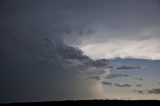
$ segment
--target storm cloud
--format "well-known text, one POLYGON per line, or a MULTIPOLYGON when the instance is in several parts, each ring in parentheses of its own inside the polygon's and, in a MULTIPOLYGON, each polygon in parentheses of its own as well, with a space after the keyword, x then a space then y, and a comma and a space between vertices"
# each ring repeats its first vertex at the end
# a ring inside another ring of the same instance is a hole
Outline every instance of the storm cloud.
POLYGON ((31 101, 52 100, 54 97, 54 100, 75 99, 87 98, 91 98, 101 94, 100 91, 96 92, 97 81, 93 84, 83 79, 96 76, 105 76, 106 73, 109 66, 109 60, 104 59, 100 60, 93 60, 89 57, 83 54, 83 53, 79 48, 73 47, 65 43, 65 39, 68 35, 72 31, 70 25, 68 24, 67 17, 70 17, 66 8, 70 7, 69 2, 49 1, 46 2, 42 1, 17 1, 11 2, 13 1, 2 1, 0 12, 3 15, 0 19, 0 35, 1 33, 0 46, 1 53, 0 56, 0 71, 1 75, 0 80, 1 87, 0 92, 1 95, 0 100, 3 101, 31 101), (80 86, 84 86, 81 89, 80 86), (65 4, 67 2, 68 6, 65 4), (60 6, 64 8, 60 8, 60 6), (27 87, 31 87, 27 89, 27 87))
POLYGON ((90 95, 89 98, 96 94, 94 90, 91 89, 97 84, 90 84, 89 81, 83 80, 83 77, 88 78, 88 77, 93 78, 98 80, 107 73, 107 69, 109 62, 107 59, 105 63, 100 60, 95 61, 84 55, 82 53, 79 49, 66 45, 60 40, 55 38, 49 35, 41 36, 41 34, 37 36, 28 34, 28 39, 23 39, 20 37, 27 36, 23 33, 19 35, 9 34, 4 34, 3 39, 1 43, 2 56, 1 61, 1 75, 4 75, 1 78, 1 84, 5 89, 1 88, 2 98, 6 98, 7 95, 11 96, 15 96, 16 99, 20 101, 25 101, 23 100, 29 101, 41 100, 49 100, 46 98, 52 98, 54 97, 58 99, 63 99, 75 97, 77 98, 88 97, 86 94, 90 95), (83 89, 78 88, 75 86, 81 86, 84 85, 83 89), (87 93, 81 95, 80 92, 82 93, 83 91, 87 93), (30 89, 24 89, 28 86, 30 86, 30 89), (101 77, 93 77, 96 75, 101 77), (68 89, 72 86, 72 90, 68 89), (16 90, 21 88, 21 91, 16 90), (30 99, 23 99, 27 97, 30 99), (75 94, 76 91, 79 94, 75 94), (35 97, 32 96, 34 93, 35 97), (43 95, 43 90, 45 91, 43 95), (6 79, 9 78, 9 80, 6 79))
MULTIPOLYGON (((130 58, 154 60, 160 60, 159 50, 160 44, 159 30, 160 26, 159 3, 157 0, 150 1, 142 0, 124 0, 120 1, 104 0, 65 0, 61 1, 57 0, 52 1, 50 0, 5 0, 1 0, 0 3, 0 52, 0 86, 1 84, 0 93, 0 102, 25 101, 42 101, 58 100, 103 98, 106 96, 101 89, 103 81, 106 76, 110 79, 120 77, 130 77, 125 74, 112 74, 110 69, 114 68, 111 61, 113 59, 118 57, 123 58, 130 58), (87 80, 89 79, 96 79, 94 80, 87 80)), ((141 69, 141 66, 122 66, 117 68, 117 70, 141 69)), ((120 84, 118 83, 114 86, 121 87, 131 87, 131 84, 120 84)), ((105 81, 103 84, 108 84, 105 81)))

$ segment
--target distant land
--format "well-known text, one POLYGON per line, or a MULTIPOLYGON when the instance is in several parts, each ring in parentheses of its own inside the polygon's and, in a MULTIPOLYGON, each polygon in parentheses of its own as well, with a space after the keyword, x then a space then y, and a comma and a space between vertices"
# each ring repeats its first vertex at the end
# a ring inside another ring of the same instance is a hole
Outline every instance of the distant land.
POLYGON ((72 106, 70 105, 77 106, 87 106, 89 105, 94 106, 92 105, 97 106, 160 106, 160 100, 67 100, 65 101, 52 101, 36 102, 31 102, 15 103, 17 102, 11 103, 2 103, 0 104, 7 105, 25 105, 23 104, 32 105, 45 105, 60 106, 72 106))

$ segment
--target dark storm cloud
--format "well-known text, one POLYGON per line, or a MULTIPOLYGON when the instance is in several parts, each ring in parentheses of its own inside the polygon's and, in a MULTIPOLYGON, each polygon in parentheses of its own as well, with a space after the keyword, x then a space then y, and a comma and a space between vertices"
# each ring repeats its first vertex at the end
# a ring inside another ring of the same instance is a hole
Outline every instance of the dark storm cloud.
POLYGON ((154 88, 150 90, 148 90, 149 95, 150 94, 160 94, 160 88, 154 88))
POLYGON ((141 69, 143 67, 141 66, 133 66, 123 65, 115 68, 118 70, 130 70, 141 69))
POLYGON ((105 74, 104 68, 105 70, 108 66, 108 63, 103 63, 104 60, 102 60, 102 64, 98 64, 102 67, 97 67, 97 61, 93 60, 86 56, 82 54, 82 53, 79 49, 65 45, 62 41, 53 37, 49 35, 41 36, 41 34, 37 36, 28 34, 26 35, 22 33, 21 35, 12 34, 8 34, 5 31, 1 40, 1 66, 0 64, 1 76, 0 81, 3 88, 0 89, 1 94, 1 101, 11 96, 14 96, 16 100, 21 101, 41 100, 45 100, 50 99, 55 97, 63 99, 75 97, 76 96, 78 98, 85 95, 93 95, 97 92, 93 91, 91 86, 93 86, 82 80, 77 76, 91 77, 98 80, 101 78, 99 77, 92 77, 92 76, 105 74), (86 94, 79 93, 84 91, 80 90, 82 89, 77 88, 79 86, 86 86, 84 87, 86 94), (77 96, 75 92, 79 92, 77 96), (30 88, 26 89, 29 85, 30 88), (25 36, 29 36, 26 39, 25 36), (73 89, 69 89, 71 86, 73 89), (20 91, 16 89, 21 89, 20 91))
POLYGON ((18 34, 14 33, 9 35, 7 31, 3 33, 1 41, 1 65, 0 64, 1 76, 0 80, 2 88, 0 90, 1 94, 1 100, 8 97, 14 96, 17 101, 45 100, 50 99, 56 97, 63 99, 68 98, 84 96, 80 94, 76 96, 74 92, 83 92, 75 86, 84 86, 87 93, 91 92, 94 94, 91 89, 90 85, 80 79, 77 76, 83 75, 87 77, 91 77, 99 81, 100 77, 92 77, 93 76, 106 74, 103 70, 107 68, 108 63, 103 63, 104 60, 99 60, 101 63, 97 65, 97 61, 93 60, 86 56, 82 54, 82 53, 79 49, 65 45, 61 40, 57 39, 53 36, 48 35, 42 36, 41 34, 37 35, 31 34, 22 34, 24 33, 18 34), (70 87, 74 88, 71 90, 68 88, 70 87), (31 88, 26 89, 29 85, 31 88), (27 97, 28 99, 23 99, 27 97), (20 91, 17 89, 21 89, 20 91))
POLYGON ((134 90, 133 92, 139 93, 140 94, 144 94, 144 91, 140 90, 134 90))
POLYGON ((104 82, 100 82, 104 85, 112 86, 112 83, 110 82, 102 81, 104 82))
POLYGON ((125 84, 115 83, 115 86, 118 87, 131 87, 133 86, 129 84, 125 84))
POLYGON ((129 75, 125 74, 108 74, 105 78, 107 79, 120 78, 127 77, 131 77, 129 75))
MULTIPOLYGON (((11 101, 40 101, 72 99, 80 99, 96 97, 100 94, 93 89, 94 85, 83 79, 83 77, 91 77, 98 76, 102 77, 105 75, 108 68, 112 67, 109 60, 105 59, 93 60, 87 56, 83 55, 82 51, 75 47, 85 41, 90 44, 89 39, 100 29, 99 24, 103 23, 102 26, 106 26, 109 31, 116 33, 106 34, 107 33, 97 34, 101 37, 96 37, 96 40, 90 41, 96 43, 105 41, 106 39, 119 37, 124 39, 124 32, 129 32, 133 29, 139 30, 145 26, 159 22, 159 14, 157 14, 157 9, 154 2, 138 1, 136 2, 132 0, 124 0, 115 2, 103 0, 102 1, 94 0, 65 0, 61 1, 57 0, 10 0, 1 0, 0 3, 0 52, 0 83, 1 87, 0 90, 0 101, 10 102, 11 101), (152 4, 150 8, 148 8, 148 4, 152 4), (136 17, 140 15, 144 17, 136 17), (112 29, 118 30, 116 32, 112 29), (83 89, 79 88, 83 86, 83 89)), ((155 34, 151 36, 154 36, 158 37, 155 34)))
POLYGON ((89 82, 79 77, 93 77, 97 75, 101 76, 106 73, 106 70, 109 66, 110 62, 106 59, 98 60, 92 60, 87 56, 83 55, 82 51, 75 47, 70 46, 65 43, 65 39, 70 38, 73 32, 83 36, 83 33, 91 34, 93 32, 90 28, 86 30, 84 26, 88 23, 83 25, 81 24, 75 25, 78 23, 72 21, 73 18, 77 17, 76 15, 79 10, 79 5, 83 5, 85 3, 78 1, 65 1, 61 2, 57 0, 58 1, 44 1, 40 0, 34 1, 30 0, 26 1, 22 0, 17 0, 13 1, 2 1, 0 8, 0 12, 2 17, 0 17, 0 51, 1 49, 0 58, 0 85, 2 86, 0 89, 0 95, 1 93, 0 101, 8 102, 9 101, 29 101, 54 100, 91 98, 97 96, 96 91, 93 89, 95 85, 88 83, 89 82), (78 88, 79 86, 83 86, 83 89, 78 88))

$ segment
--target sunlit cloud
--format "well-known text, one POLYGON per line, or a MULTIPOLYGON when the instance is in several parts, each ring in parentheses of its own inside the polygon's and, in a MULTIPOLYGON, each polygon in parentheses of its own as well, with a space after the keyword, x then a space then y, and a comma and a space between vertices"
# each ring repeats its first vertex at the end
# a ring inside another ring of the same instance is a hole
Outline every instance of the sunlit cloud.
POLYGON ((104 43, 99 43, 84 45, 86 46, 81 47, 81 49, 84 53, 84 54, 89 56, 90 57, 94 59, 100 58, 104 58, 111 59, 119 57, 122 58, 129 58, 142 59, 159 60, 160 60, 160 53, 159 55, 160 49, 160 41, 159 39, 155 39, 137 40, 125 40, 125 37, 124 40, 114 40, 108 41, 104 43))

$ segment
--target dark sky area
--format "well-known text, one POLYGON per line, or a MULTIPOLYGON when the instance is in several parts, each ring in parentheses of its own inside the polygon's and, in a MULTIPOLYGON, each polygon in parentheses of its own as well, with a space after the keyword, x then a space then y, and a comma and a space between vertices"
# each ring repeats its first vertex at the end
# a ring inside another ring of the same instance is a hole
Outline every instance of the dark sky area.
POLYGON ((0 81, 0 102, 44 101, 65 100, 90 99, 156 99, 160 100, 160 42, 160 0, 0 0, 0 81))

